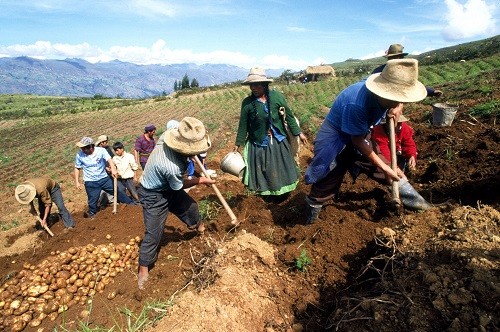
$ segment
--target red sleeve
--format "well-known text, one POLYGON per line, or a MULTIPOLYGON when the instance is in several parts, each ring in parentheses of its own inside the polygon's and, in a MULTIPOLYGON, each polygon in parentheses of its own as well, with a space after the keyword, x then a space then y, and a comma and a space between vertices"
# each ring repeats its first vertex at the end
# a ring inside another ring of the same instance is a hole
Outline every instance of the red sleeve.
POLYGON ((376 125, 372 130, 372 141, 377 145, 380 152, 389 162, 391 161, 390 154, 391 156, 390 151, 389 138, 385 132, 384 127, 381 125, 376 125))
POLYGON ((413 138, 413 129, 405 122, 402 123, 401 134, 401 148, 402 154, 404 157, 409 158, 412 156, 417 157, 417 151, 416 144, 413 138))

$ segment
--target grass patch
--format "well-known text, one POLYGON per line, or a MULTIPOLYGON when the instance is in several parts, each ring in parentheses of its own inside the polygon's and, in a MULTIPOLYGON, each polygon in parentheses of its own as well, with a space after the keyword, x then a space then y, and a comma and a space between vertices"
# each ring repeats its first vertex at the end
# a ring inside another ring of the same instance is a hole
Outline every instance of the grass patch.
POLYGON ((495 117, 499 115, 500 113, 500 101, 498 100, 494 100, 492 101, 474 106, 470 111, 470 115, 478 117, 495 117))
POLYGON ((199 211, 201 218, 201 219, 209 221, 217 219, 218 216, 222 207, 220 203, 216 201, 212 200, 208 198, 204 198, 198 202, 199 211))

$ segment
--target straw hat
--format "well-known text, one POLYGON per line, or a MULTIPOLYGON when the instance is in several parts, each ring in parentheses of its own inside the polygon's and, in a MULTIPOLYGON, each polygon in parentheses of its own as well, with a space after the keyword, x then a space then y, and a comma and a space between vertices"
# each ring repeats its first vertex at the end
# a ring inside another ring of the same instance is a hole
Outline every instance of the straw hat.
POLYGON ((370 75, 366 81, 366 86, 370 91, 379 96, 386 99, 399 102, 416 102, 424 99, 427 95, 427 91, 424 85, 418 81, 418 61, 414 59, 394 59, 388 61, 382 72, 370 75))
POLYGON ((251 68, 249 73, 247 77, 241 84, 244 85, 249 85, 255 83, 268 83, 273 82, 273 80, 268 78, 267 77, 264 69, 258 67, 254 67, 252 68, 251 68))
POLYGON ((175 151, 185 155, 196 155, 207 151, 211 146, 211 142, 209 137, 206 133, 205 127, 201 121, 192 117, 186 117, 180 121, 178 128, 173 128, 166 131, 164 141, 166 145, 175 151))
POLYGON ((388 50, 386 51, 386 55, 383 56, 386 57, 389 59, 396 56, 405 56, 409 54, 403 52, 404 47, 400 44, 393 44, 391 45, 390 45, 388 50))
POLYGON ((80 141, 76 143, 76 146, 81 147, 79 148, 91 145, 94 145, 94 142, 92 138, 88 137, 83 137, 80 141))
POLYGON ((99 146, 99 144, 105 141, 108 141, 108 136, 106 135, 100 135, 95 143, 95 145, 99 146))
POLYGON ((34 185, 30 182, 27 181, 17 186, 15 190, 15 197, 18 202, 22 204, 29 204, 35 198, 36 194, 36 190, 34 185))

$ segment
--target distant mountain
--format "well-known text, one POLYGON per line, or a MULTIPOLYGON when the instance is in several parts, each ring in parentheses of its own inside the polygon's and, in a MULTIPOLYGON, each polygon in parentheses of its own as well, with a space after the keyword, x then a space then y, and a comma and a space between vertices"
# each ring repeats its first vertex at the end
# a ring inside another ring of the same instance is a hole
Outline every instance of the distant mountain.
MULTIPOLYGON (((165 93, 170 94, 173 90, 175 81, 180 82, 186 73, 190 80, 195 78, 201 86, 209 86, 243 80, 247 75, 249 70, 244 68, 222 64, 210 64, 198 65, 192 64, 160 65, 138 65, 115 60, 110 62, 93 64, 81 59, 49 60, 42 60, 26 57, 18 57, 14 58, 0 58, 0 94, 26 94, 60 96, 78 96, 91 97, 97 95, 112 97, 141 98, 161 95, 165 93)), ((275 70, 268 73, 271 77, 273 73, 278 75, 284 70, 275 70)))

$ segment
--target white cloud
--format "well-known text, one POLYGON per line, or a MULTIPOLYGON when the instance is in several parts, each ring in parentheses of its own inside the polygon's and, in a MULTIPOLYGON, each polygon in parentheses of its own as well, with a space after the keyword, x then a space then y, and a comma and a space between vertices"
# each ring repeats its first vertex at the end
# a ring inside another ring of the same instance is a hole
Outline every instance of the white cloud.
POLYGON ((446 40, 456 40, 491 34, 494 34, 496 29, 496 23, 493 17, 493 14, 495 10, 495 5, 489 5, 483 0, 467 0, 466 4, 461 4, 454 0, 445 0, 446 5, 448 8, 448 12, 446 16, 447 23, 446 27, 442 30, 443 35, 446 40))
MULTIPOLYGON (((9 57, 26 56, 41 59, 53 59, 80 58, 92 63, 118 60, 142 65, 157 64, 164 64, 195 63, 199 65, 204 64, 226 64, 249 68, 257 65, 267 68, 274 69, 278 68, 301 69, 312 63, 302 60, 296 60, 280 55, 268 55, 260 59, 238 52, 233 52, 222 50, 207 52, 196 53, 188 49, 169 49, 165 40, 159 39, 151 47, 127 46, 112 46, 107 51, 87 43, 75 44, 53 44, 48 41, 38 41, 33 44, 27 45, 18 44, 7 46, 0 46, 0 57, 9 57)), ((314 63, 320 64, 325 59, 316 59, 314 63)))

